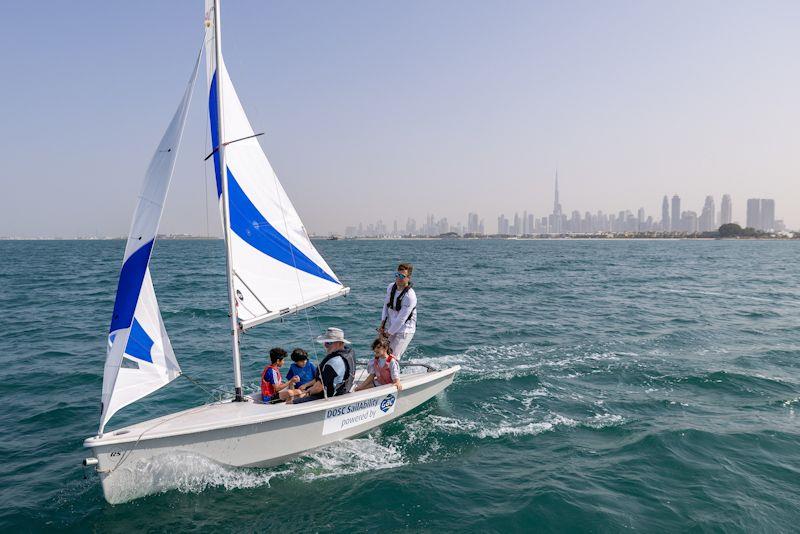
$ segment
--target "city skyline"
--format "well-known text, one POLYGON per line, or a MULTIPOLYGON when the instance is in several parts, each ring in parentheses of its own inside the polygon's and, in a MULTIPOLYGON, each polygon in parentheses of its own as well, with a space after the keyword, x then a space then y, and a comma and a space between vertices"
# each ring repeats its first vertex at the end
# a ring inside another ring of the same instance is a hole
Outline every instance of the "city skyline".
MULTIPOLYGON (((411 216, 421 224, 429 213, 463 223, 468 212, 480 213, 489 232, 499 214, 532 213, 538 218, 553 213, 553 173, 558 168, 562 210, 644 211, 660 221, 663 194, 680 194, 683 206, 700 215, 708 193, 720 210, 722 192, 734 198, 733 219, 744 223, 748 198, 773 198, 787 227, 800 228, 800 171, 795 142, 800 116, 800 70, 790 68, 800 47, 799 3, 739 4, 736 8, 714 3, 620 3, 604 5, 511 1, 502 8, 474 0, 434 3, 411 0, 402 4, 320 1, 289 3, 243 0, 226 7, 228 69, 264 149, 309 232, 326 235, 362 221, 402 221, 411 216)), ((195 9, 185 3, 143 3, 136 21, 111 3, 87 0, 63 10, 22 3, 7 11, 1 40, 8 50, 20 50, 0 58, 8 82, 0 87, 8 125, 0 137, 10 156, 0 179, 7 194, 0 196, 0 235, 26 237, 117 236, 126 234, 147 163, 176 105, 197 54, 203 28, 195 9)), ((204 159, 210 151, 205 76, 200 75, 160 227, 162 233, 204 235, 220 235, 213 173, 204 159)))
POLYGON ((636 216, 631 208, 607 213, 602 210, 590 211, 572 210, 568 216, 564 213, 560 198, 558 171, 555 175, 552 212, 538 217, 528 210, 500 213, 497 217, 494 233, 477 212, 467 212, 466 223, 446 217, 437 218, 435 214, 426 214, 424 221, 418 226, 416 218, 408 217, 405 222, 393 219, 391 232, 383 218, 366 225, 362 222, 346 226, 342 235, 350 237, 415 235, 434 236, 449 233, 461 235, 531 235, 535 234, 653 232, 699 233, 716 231, 723 224, 735 223, 761 231, 779 231, 793 230, 775 216, 775 199, 746 199, 746 223, 740 223, 734 216, 734 202, 730 194, 724 192, 720 197, 720 207, 717 211, 714 195, 706 195, 702 207, 697 211, 687 208, 679 194, 666 195, 662 197, 660 218, 656 213, 650 214, 642 207, 636 208, 636 216))

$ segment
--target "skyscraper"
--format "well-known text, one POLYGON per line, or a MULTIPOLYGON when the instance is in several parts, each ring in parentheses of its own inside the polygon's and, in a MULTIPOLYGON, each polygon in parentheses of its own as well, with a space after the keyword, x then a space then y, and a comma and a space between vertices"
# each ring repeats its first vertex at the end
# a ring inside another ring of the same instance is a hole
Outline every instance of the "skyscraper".
POLYGON ((722 198, 720 216, 720 225, 732 223, 732 203, 731 198, 729 194, 724 194, 722 198))
POLYGON ((670 221, 669 206, 669 201, 667 195, 664 195, 662 202, 662 212, 661 223, 662 231, 670 231, 671 227, 670 221))
POLYGON ((775 231, 775 203, 774 199, 761 199, 760 212, 761 210, 761 230, 768 231, 775 231))
POLYGON ((747 226, 757 230, 770 231, 774 231, 776 226, 775 223, 775 203, 774 199, 748 199, 747 204, 747 226))
POLYGON ((672 197, 671 204, 671 227, 670 227, 672 231, 680 231, 685 229, 681 227, 681 202, 680 198, 677 194, 672 197))
POLYGON ((683 230, 687 232, 694 233, 698 232, 698 217, 695 211, 687 211, 682 214, 683 223, 682 224, 683 230))
POLYGON ((509 232, 509 222, 507 218, 502 214, 498 218, 498 226, 497 224, 498 229, 497 233, 500 234, 507 235, 509 232))
POLYGON ((579 233, 582 231, 580 222, 581 220, 580 211, 574 210, 571 215, 571 218, 569 222, 569 231, 573 233, 579 233))
POLYGON ((760 229, 761 225, 761 203, 760 199, 747 199, 747 212, 746 221, 747 219, 746 227, 757 229, 760 229))
POLYGON ((715 205, 713 197, 709 195, 705 198, 705 202, 699 219, 699 230, 702 232, 709 232, 715 230, 715 205))
POLYGON ((468 215, 467 226, 467 233, 470 233, 474 234, 479 233, 479 222, 478 214, 470 212, 468 215))
POLYGON ((558 173, 556 170, 555 179, 555 188, 554 203, 551 228, 550 229, 551 233, 563 233, 562 218, 562 208, 559 200, 558 177, 558 173))

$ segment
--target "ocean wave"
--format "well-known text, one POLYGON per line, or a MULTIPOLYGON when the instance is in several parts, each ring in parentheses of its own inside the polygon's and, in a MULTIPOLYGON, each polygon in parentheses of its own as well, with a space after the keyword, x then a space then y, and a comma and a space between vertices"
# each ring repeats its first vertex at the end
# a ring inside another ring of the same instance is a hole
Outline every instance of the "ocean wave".
POLYGON ((412 443, 419 441, 429 444, 436 443, 437 433, 449 438, 456 436, 484 439, 496 439, 508 436, 533 436, 563 428, 585 428, 595 430, 619 426, 626 422, 622 415, 606 413, 598 414, 582 419, 576 419, 553 412, 549 412, 541 417, 519 417, 481 421, 429 414, 409 422, 404 432, 404 442, 412 443))
POLYGON ((762 396, 766 394, 776 394, 795 391, 797 385, 787 377, 770 376, 763 373, 746 374, 733 371, 720 370, 697 374, 689 374, 680 376, 668 375, 659 376, 652 379, 652 383, 673 386, 687 386, 703 390, 712 390, 718 392, 749 396, 762 396))
POLYGON ((542 349, 521 343, 517 344, 494 346, 472 346, 462 353, 436 357, 422 357, 408 359, 412 363, 418 363, 441 367, 457 365, 461 366, 461 371, 455 379, 459 381, 508 380, 540 374, 550 374, 561 371, 566 373, 571 377, 577 377, 597 370, 606 371, 616 366, 627 366, 637 363, 636 354, 631 352, 619 353, 611 351, 597 351, 589 350, 582 352, 582 347, 572 347, 568 349, 553 347, 542 349))

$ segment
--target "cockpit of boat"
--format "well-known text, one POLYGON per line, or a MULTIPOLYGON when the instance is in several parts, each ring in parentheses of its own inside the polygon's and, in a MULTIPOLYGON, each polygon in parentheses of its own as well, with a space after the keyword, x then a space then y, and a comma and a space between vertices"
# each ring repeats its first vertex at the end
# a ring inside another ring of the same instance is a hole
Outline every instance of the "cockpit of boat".
MULTIPOLYGON (((408 378, 412 377, 416 378, 425 374, 440 371, 436 367, 423 363, 398 361, 400 367, 401 377, 401 383, 405 385, 408 378)), ((356 387, 368 377, 367 367, 370 360, 356 360, 356 372, 353 384, 353 389, 349 392, 353 393, 356 387)), ((247 397, 255 403, 260 404, 271 405, 284 404, 284 400, 276 399, 269 402, 263 402, 260 392, 254 392, 247 397)), ((390 389, 394 387, 390 385, 384 385, 379 387, 390 389)))

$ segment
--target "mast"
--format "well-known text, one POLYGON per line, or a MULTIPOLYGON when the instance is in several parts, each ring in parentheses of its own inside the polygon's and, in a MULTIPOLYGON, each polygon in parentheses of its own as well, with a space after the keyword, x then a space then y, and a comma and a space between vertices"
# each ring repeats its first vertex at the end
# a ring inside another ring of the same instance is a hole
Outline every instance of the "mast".
POLYGON ((226 250, 226 272, 229 302, 229 311, 231 322, 231 332, 235 396, 235 402, 243 401, 242 388, 241 360, 239 342, 239 330, 232 270, 232 251, 230 229, 228 178, 224 137, 223 102, 223 87, 221 75, 222 62, 221 49, 220 8, 220 0, 214 0, 214 22, 215 56, 216 67, 215 72, 216 83, 217 131, 218 147, 211 147, 219 150, 219 167, 221 181, 223 212, 223 227, 226 250))

